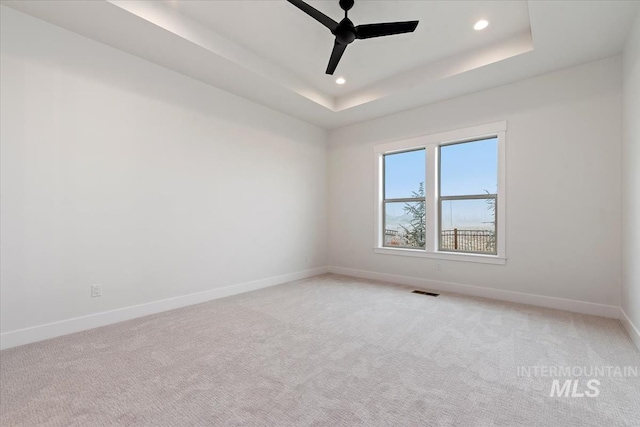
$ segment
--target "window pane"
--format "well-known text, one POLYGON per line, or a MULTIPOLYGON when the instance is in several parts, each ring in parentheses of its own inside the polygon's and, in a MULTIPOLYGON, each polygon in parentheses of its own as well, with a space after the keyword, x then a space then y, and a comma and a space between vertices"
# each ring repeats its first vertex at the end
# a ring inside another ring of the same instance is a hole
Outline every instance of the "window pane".
POLYGON ((425 247, 425 202, 387 202, 385 205, 384 246, 425 247))
POLYGON ((441 217, 440 250, 447 251, 458 251, 475 252, 496 254, 495 223, 495 197, 486 199, 456 200, 444 200, 441 204, 441 217))
MULTIPOLYGON (((384 174, 385 178, 384 199, 421 197, 415 194, 420 194, 420 189, 425 180, 425 149, 422 149, 413 151, 393 154, 384 155, 384 174)), ((424 188, 422 187, 422 197, 424 197, 424 188)))
POLYGON ((483 140, 444 146, 440 146, 440 196, 464 195, 476 195, 490 193, 497 194, 497 137, 483 140))

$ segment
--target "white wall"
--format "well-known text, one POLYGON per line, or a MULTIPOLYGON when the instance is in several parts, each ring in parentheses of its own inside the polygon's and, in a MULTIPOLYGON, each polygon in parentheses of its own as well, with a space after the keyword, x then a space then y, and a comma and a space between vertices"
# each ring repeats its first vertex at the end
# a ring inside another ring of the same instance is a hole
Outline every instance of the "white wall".
POLYGON ((1 37, 1 221, 1 327, 4 332, 318 267, 326 265, 326 131, 312 126, 2 6, 1 37), (95 282, 103 285, 103 297, 90 299, 90 287, 95 282))
MULTIPOLYGON (((622 197, 623 211, 622 234, 622 308, 637 330, 640 330, 640 13, 636 19, 634 28, 628 40, 624 55, 623 108, 624 117, 623 122, 623 138, 622 197)), ((640 332, 636 332, 636 338, 640 340, 640 332)))
POLYGON ((617 306, 620 302, 621 136, 621 59, 616 57, 374 120, 333 131, 330 135, 329 169, 330 185, 330 214, 329 261, 333 266, 511 291, 617 306), (493 122, 507 119, 507 264, 502 266, 441 260, 442 271, 435 271, 436 260, 373 254, 373 144, 493 122))

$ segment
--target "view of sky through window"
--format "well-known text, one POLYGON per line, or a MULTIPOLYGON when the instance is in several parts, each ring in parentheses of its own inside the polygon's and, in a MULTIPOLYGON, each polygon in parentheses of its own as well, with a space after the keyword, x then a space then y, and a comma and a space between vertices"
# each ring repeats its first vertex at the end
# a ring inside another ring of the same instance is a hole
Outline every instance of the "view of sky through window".
POLYGON ((497 193, 497 172, 498 168, 497 145, 497 137, 483 140, 443 146, 440 149, 440 186, 441 196, 468 195, 484 194, 488 191, 490 193, 497 193))
POLYGON ((420 184, 425 181, 425 166, 426 158, 424 149, 387 155, 384 157, 385 189, 385 199, 406 198, 410 198, 415 197, 412 192, 418 192, 420 184))

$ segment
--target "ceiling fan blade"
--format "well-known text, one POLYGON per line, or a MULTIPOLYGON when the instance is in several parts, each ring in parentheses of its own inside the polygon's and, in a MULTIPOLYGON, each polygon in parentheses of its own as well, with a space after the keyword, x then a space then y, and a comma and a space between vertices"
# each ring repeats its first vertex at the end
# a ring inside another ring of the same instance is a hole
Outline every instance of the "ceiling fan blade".
POLYGON ((355 27, 356 37, 358 39, 364 39, 413 32, 416 28, 419 21, 407 21, 405 22, 379 23, 375 24, 359 25, 355 27))
POLYGON ((286 0, 290 3, 297 7, 304 12, 328 28, 333 32, 338 27, 338 23, 332 19, 308 4, 301 0, 286 0))
POLYGON ((326 74, 333 75, 334 72, 345 50, 346 50, 347 44, 341 44, 335 41, 331 56, 327 67, 326 74))

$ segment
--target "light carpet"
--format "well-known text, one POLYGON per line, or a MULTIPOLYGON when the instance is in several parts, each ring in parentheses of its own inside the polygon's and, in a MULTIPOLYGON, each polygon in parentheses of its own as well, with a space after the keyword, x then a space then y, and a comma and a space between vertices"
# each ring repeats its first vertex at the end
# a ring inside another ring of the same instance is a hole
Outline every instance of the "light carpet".
MULTIPOLYGON (((333 275, 325 275, 70 335, 0 352, 0 420, 2 425, 99 426, 124 425, 153 426, 621 426, 640 426, 640 377, 601 377, 598 397, 550 397, 553 377, 520 375, 519 367, 640 366, 640 354, 616 320, 452 294, 431 297, 410 293, 411 288, 333 275)), ((587 378, 579 378, 579 392, 584 391, 587 378)))

